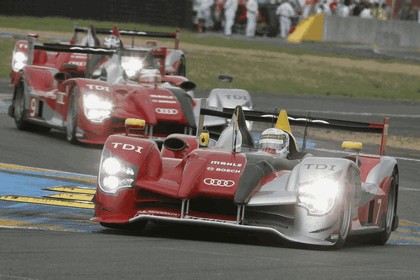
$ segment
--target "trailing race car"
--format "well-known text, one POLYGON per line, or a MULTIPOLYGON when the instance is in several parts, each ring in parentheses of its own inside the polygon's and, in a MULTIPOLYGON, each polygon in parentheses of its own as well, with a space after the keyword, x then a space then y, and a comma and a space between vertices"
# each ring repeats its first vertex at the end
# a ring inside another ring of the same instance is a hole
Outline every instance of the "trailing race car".
MULTIPOLYGON (((223 74, 218 76, 219 82, 231 84, 229 87, 221 87, 215 88, 210 91, 205 103, 204 105, 194 107, 194 113, 197 119, 200 114, 200 110, 205 107, 211 109, 234 108, 237 106, 241 106, 245 110, 252 110, 254 106, 251 95, 247 90, 238 88, 232 88, 233 76, 223 74)), ((203 124, 209 132, 212 137, 213 138, 217 139, 220 134, 227 125, 229 124, 230 120, 223 117, 211 116, 206 116, 203 124)), ((252 130, 252 122, 247 121, 247 126, 249 130, 252 130)), ((197 104, 200 100, 196 100, 197 104)))
POLYGON ((23 130, 28 129, 48 130, 52 128, 66 131, 68 140, 73 143, 80 142, 102 144, 110 134, 125 132, 124 121, 128 118, 142 118, 148 122, 146 136, 164 137, 171 133, 190 133, 197 127, 192 107, 194 102, 187 92, 196 86, 183 76, 165 75, 166 48, 139 48, 135 49, 95 47, 57 44, 43 44, 35 41, 33 36, 27 41, 16 42, 13 58, 12 83, 14 87, 13 99, 9 109, 9 115, 14 118, 18 128, 23 130), (86 78, 89 66, 98 56, 107 58, 98 79, 86 78))
POLYGON ((144 48, 149 48, 151 49, 158 48, 158 42, 153 40, 146 41, 145 44, 139 45, 135 45, 134 40, 135 37, 147 38, 151 38, 174 39, 174 48, 167 48, 167 53, 164 61, 165 67, 165 75, 171 75, 186 76, 186 60, 184 52, 179 48, 180 38, 180 30, 178 29, 174 32, 167 32, 145 31, 120 29, 116 26, 110 29, 106 28, 81 27, 75 26, 72 41, 74 43, 78 42, 78 33, 82 32, 88 34, 80 41, 80 45, 87 45, 97 47, 101 45, 101 40, 97 38, 97 35, 107 35, 104 40, 102 46, 111 47, 112 41, 116 40, 123 46, 123 41, 121 37, 124 36, 131 37, 131 47, 124 46, 125 49, 144 48))
POLYGON ((371 243, 384 245, 398 225, 397 204, 399 181, 399 169, 395 159, 384 155, 389 121, 385 119, 383 123, 370 123, 292 116, 288 119, 286 111, 281 111, 278 117, 266 112, 244 111, 239 106, 227 113, 202 108, 202 114, 224 117, 233 116, 229 125, 214 144, 204 132, 199 137, 177 134, 168 136, 164 141, 162 149, 152 140, 139 138, 132 135, 132 128, 140 129, 146 124, 141 120, 127 120, 127 136, 113 135, 108 138, 104 146, 101 159, 96 193, 94 198, 95 212, 92 220, 110 228, 143 228, 147 222, 174 223, 215 227, 230 230, 261 232, 271 233, 287 241, 339 249, 350 236, 366 236, 371 243), (358 142, 343 142, 343 148, 354 151, 343 157, 316 156, 300 151, 291 129, 290 124, 298 126, 376 133, 381 135, 379 155, 360 155, 362 144, 358 142), (277 142, 283 144, 289 138, 288 157, 284 157, 257 149, 245 123, 246 119, 260 122, 275 123, 275 127, 282 130, 283 138, 275 138, 277 142))

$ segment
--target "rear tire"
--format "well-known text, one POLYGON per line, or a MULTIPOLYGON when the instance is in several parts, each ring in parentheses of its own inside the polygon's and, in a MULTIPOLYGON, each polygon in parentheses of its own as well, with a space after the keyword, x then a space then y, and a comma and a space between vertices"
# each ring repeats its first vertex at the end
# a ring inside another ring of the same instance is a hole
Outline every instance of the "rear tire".
POLYGON ((384 228, 383 232, 372 234, 369 243, 375 245, 385 245, 389 238, 393 229, 395 229, 393 225, 394 221, 397 220, 396 214, 397 198, 398 175, 395 170, 391 179, 388 196, 387 211, 386 213, 383 213, 382 220, 382 224, 384 228))
POLYGON ((70 99, 67 111, 66 130, 66 136, 68 141, 73 144, 78 144, 79 142, 76 136, 77 131, 78 115, 78 92, 77 87, 74 87, 71 93, 70 98, 70 99))

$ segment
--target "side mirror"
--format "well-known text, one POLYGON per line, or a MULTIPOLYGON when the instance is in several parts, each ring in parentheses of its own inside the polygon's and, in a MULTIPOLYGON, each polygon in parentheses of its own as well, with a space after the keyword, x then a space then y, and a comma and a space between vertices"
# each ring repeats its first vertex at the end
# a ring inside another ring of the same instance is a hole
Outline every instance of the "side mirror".
POLYGON ((58 81, 58 82, 62 82, 70 78, 70 74, 65 72, 59 72, 54 75, 54 79, 58 81))
POLYGON ((196 84, 193 82, 189 81, 185 81, 183 82, 178 86, 182 89, 186 91, 190 91, 195 89, 196 88, 196 84))
POLYGON ((232 83, 233 81, 233 77, 229 75, 227 75, 221 74, 223 75, 219 75, 218 78, 220 82, 232 83))

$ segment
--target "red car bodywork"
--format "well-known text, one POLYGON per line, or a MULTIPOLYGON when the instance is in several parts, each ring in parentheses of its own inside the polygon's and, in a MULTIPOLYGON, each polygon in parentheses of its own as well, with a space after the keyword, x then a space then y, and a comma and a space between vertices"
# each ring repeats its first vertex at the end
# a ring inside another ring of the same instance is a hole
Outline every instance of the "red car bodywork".
MULTIPOLYGON (((396 213, 398 186, 398 167, 395 160, 382 154, 384 147, 380 147, 381 155, 377 156, 359 155, 352 155, 342 158, 312 157, 304 157, 291 142, 290 151, 297 157, 285 159, 255 150, 252 143, 246 142, 241 151, 218 145, 214 147, 199 147, 200 140, 192 136, 176 134, 168 137, 160 150, 154 141, 124 136, 112 136, 105 142, 94 202, 95 206, 95 216, 91 219, 107 227, 120 227, 137 224, 142 227, 146 221, 171 222, 212 226, 228 229, 262 231, 274 233, 287 240, 302 243, 340 247, 344 241, 336 241, 340 235, 347 237, 347 233, 342 233, 343 214, 348 224, 348 232, 353 235, 381 234, 372 236, 375 243, 384 244, 389 236, 389 231, 396 228, 399 222, 396 213), (299 197, 300 180, 317 180, 324 177, 336 179, 341 185, 340 194, 331 210, 323 214, 311 214, 299 197), (120 174, 120 183, 125 185, 116 189, 108 189, 107 158, 118 159, 129 175, 120 174), (346 209, 350 209, 345 217, 346 209), (383 236, 385 230, 388 235, 383 236)), ((335 122, 328 120, 328 124, 308 123, 308 125, 334 127, 349 130, 382 133, 382 142, 386 139, 387 120, 378 126, 370 124, 350 122, 335 122)), ((239 120, 239 126, 245 129, 245 120, 239 120)))
MULTIPOLYGON (((14 54, 19 52, 25 54, 29 63, 17 71, 11 70, 11 83, 15 90, 12 104, 9 108, 9 115, 17 120, 18 129, 28 129, 32 126, 38 128, 53 128, 68 131, 68 119, 71 109, 78 113, 74 121, 77 127, 73 131, 74 137, 71 141, 99 144, 103 143, 109 135, 124 132, 124 119, 129 118, 140 118, 146 120, 150 128, 154 127, 154 136, 161 137, 176 132, 186 133, 196 126, 192 110, 193 101, 180 86, 185 83, 192 84, 183 76, 165 75, 165 61, 167 53, 167 48, 142 49, 143 52, 150 52, 159 63, 161 76, 157 81, 149 83, 138 83, 128 80, 118 83, 110 84, 99 79, 84 78, 91 52, 95 50, 105 52, 105 58, 116 50, 69 45, 42 44, 35 42, 33 37, 29 37, 29 41, 18 41, 15 47, 14 54), (103 119, 93 121, 86 116, 86 95, 95 95, 99 99, 112 104, 112 112, 103 119), (70 105, 72 94, 76 95, 77 109, 72 109, 70 105)), ((132 53, 137 50, 127 50, 132 53)))

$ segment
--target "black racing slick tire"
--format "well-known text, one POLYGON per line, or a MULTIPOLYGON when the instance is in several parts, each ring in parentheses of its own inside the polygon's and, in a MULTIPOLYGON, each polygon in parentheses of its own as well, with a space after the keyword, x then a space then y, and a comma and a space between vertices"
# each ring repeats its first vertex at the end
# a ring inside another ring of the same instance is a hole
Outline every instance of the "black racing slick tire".
POLYGON ((26 105, 24 93, 24 87, 22 83, 18 83, 20 84, 16 86, 15 91, 14 109, 13 116, 15 121, 16 127, 20 130, 29 130, 30 128, 30 123, 29 123, 25 120, 25 116, 27 111, 25 107, 26 105))
POLYGON ((69 142, 73 144, 78 144, 79 142, 76 136, 77 131, 78 119, 78 91, 77 87, 74 87, 71 93, 67 111, 66 130, 66 137, 69 142))
POLYGON ((178 70, 178 75, 180 76, 184 76, 185 78, 186 74, 186 58, 183 56, 181 56, 180 62, 178 70))
POLYGON ((394 228, 394 223, 396 219, 397 200, 398 190, 398 173, 394 170, 391 180, 389 188, 388 196, 387 209, 386 213, 383 214, 382 219, 382 226, 384 230, 378 233, 372 234, 371 238, 369 239, 369 243, 375 245, 385 245, 389 238, 391 234, 392 230, 394 230, 396 226, 394 228))

